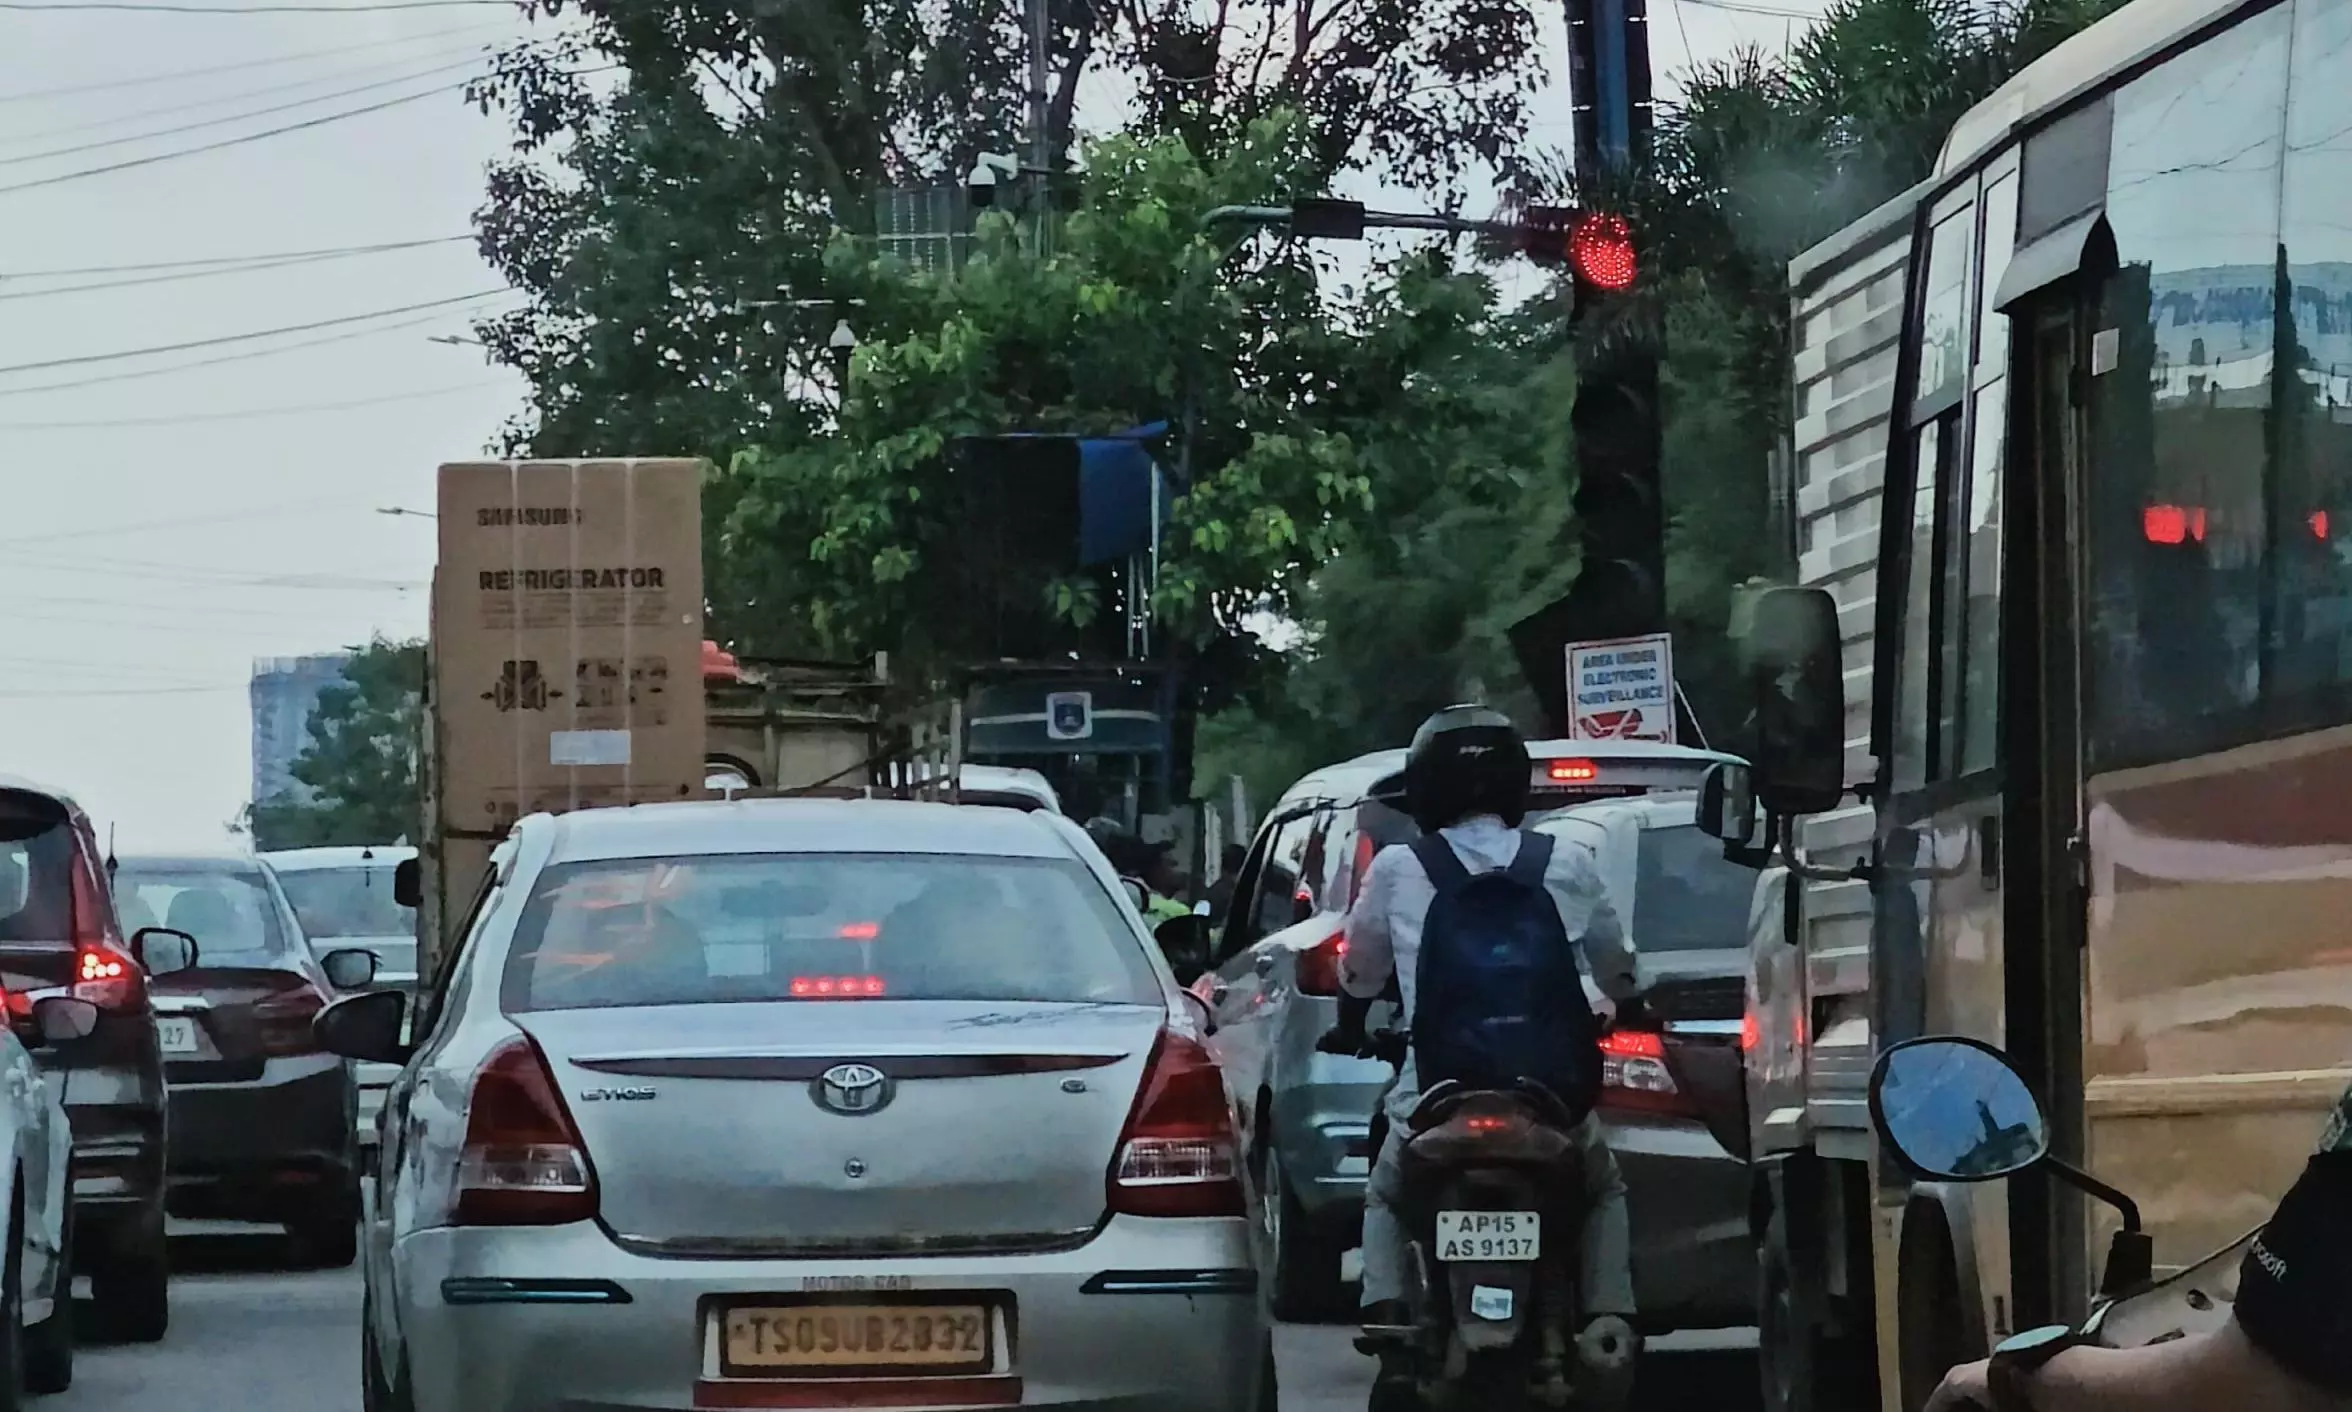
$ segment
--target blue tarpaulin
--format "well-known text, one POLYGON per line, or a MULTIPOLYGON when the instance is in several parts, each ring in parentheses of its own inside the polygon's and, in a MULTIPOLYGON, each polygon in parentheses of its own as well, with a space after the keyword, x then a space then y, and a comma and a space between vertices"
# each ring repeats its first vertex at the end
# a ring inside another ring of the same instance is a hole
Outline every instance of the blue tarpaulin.
POLYGON ((1147 551, 1152 545, 1152 487, 1159 486, 1159 523, 1164 527, 1171 518, 1174 494, 1165 476, 1155 476, 1155 461, 1146 443, 1166 433, 1166 422, 1154 422, 1106 437, 1069 437, 1035 433, 1013 433, 1002 439, 1073 441, 1078 453, 1079 498, 1079 563, 1087 567, 1147 551))

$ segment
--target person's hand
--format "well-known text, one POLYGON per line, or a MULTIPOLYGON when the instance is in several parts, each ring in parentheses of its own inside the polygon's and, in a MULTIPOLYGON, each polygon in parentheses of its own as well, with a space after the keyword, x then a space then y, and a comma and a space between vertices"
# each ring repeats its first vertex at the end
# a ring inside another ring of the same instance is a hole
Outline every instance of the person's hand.
POLYGON ((1952 1368, 1926 1405, 1925 1412, 1996 1412, 1988 1381, 1989 1360, 1981 1360, 1952 1368))

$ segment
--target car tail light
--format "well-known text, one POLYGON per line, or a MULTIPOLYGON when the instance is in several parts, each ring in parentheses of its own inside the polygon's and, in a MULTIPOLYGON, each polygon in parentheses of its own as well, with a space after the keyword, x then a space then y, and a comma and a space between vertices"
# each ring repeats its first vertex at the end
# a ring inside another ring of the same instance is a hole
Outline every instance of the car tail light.
POLYGON ((1206 1048, 1187 1036, 1163 1030, 1156 1041, 1109 1174, 1108 1206, 1115 1213, 1142 1216, 1199 1217, 1242 1216, 1245 1208, 1237 1157, 1238 1146, 1222 1075, 1206 1048))
POLYGON ((1603 1084, 1600 1106, 1611 1110, 1685 1114, 1689 1108, 1665 1061, 1663 1037, 1655 1031, 1617 1029, 1602 1036, 1603 1084))
POLYGON ((1598 770, 1592 761, 1584 759, 1562 759, 1548 762, 1545 775, 1549 781, 1555 783, 1587 783, 1597 779, 1598 770))
POLYGON ((259 1042, 264 1054, 276 1056, 316 1053, 320 1048, 312 1024, 325 1004, 325 997, 308 985, 300 985, 258 1002, 251 1008, 259 1042))
POLYGON ((143 1007, 146 991, 143 972, 110 927, 105 900, 84 866, 71 869, 73 901, 75 950, 72 975, 72 995, 107 1010, 134 1011, 143 1007))
POLYGON ((1377 846, 1368 832, 1359 831, 1356 840, 1353 866, 1351 871, 1348 904, 1351 910, 1360 893, 1366 876, 1377 852, 1377 846))
POLYGON ((594 1218, 599 1207, 595 1177, 579 1134, 560 1098, 543 1055, 527 1036, 502 1043, 483 1063, 475 1077, 467 1114, 467 1135, 459 1163, 455 1224, 481 1226, 532 1226, 565 1224, 594 1218))
POLYGON ((1341 991, 1340 979, 1348 944, 1343 926, 1317 945, 1298 951, 1295 966, 1295 983, 1298 991, 1307 995, 1323 997, 1337 996, 1341 991))
POLYGON ((789 992, 793 998, 831 999, 836 998, 877 998, 886 995, 886 984, 880 976, 796 976, 790 981, 789 992))

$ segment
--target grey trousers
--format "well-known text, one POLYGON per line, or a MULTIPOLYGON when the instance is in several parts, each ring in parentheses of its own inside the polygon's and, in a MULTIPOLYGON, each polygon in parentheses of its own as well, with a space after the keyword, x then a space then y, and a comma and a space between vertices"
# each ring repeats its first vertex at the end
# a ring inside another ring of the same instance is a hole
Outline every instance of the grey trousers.
MULTIPOLYGON (((1586 1214, 1582 1232, 1580 1281, 1585 1319, 1614 1314, 1630 1319, 1635 1312, 1630 1263, 1630 1233, 1623 1179, 1596 1118, 1589 1115, 1570 1132, 1580 1151, 1585 1178, 1586 1214)), ((1391 1125, 1368 1177, 1362 1235, 1363 1303, 1406 1299, 1411 1259, 1409 1239, 1394 1207, 1402 1200, 1401 1123, 1391 1125)))

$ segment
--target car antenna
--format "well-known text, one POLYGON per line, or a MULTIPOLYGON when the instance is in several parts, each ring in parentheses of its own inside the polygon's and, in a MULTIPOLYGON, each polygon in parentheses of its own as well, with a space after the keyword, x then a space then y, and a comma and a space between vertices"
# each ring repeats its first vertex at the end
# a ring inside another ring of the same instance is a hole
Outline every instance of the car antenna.
POLYGON ((111 884, 118 872, 119 862, 116 851, 116 824, 109 822, 107 854, 105 861, 105 867, 111 884))

